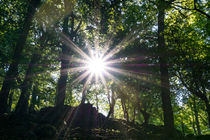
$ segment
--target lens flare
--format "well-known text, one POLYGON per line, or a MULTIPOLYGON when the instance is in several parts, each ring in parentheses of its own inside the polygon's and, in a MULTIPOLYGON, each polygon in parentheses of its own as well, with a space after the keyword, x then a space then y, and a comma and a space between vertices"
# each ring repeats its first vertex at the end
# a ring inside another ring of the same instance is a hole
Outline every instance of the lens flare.
POLYGON ((91 73, 95 75, 99 75, 99 74, 104 72, 105 70, 106 72, 106 62, 100 57, 98 57, 98 53, 97 55, 92 57, 87 63, 87 70, 91 73))

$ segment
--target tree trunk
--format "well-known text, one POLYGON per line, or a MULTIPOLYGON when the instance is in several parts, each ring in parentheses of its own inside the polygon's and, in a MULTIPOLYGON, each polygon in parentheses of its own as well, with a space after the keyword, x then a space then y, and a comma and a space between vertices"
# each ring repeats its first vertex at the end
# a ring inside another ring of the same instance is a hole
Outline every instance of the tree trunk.
POLYGON ((195 91, 194 88, 190 88, 192 89, 191 92, 202 100, 203 100, 206 106, 206 110, 208 115, 208 125, 209 123, 208 127, 210 128, 210 108, 209 99, 207 98, 207 94, 204 86, 202 86, 201 78, 199 75, 198 77, 194 69, 192 69, 192 75, 193 81, 195 85, 195 91), (203 93, 200 89, 199 91, 200 87, 200 85, 199 87, 200 83, 203 90, 203 93))
POLYGON ((150 116, 151 115, 144 110, 140 110, 144 118, 144 124, 147 125, 148 125, 150 116))
MULTIPOLYGON (((69 61, 69 57, 68 57, 70 53, 68 46, 66 46, 63 42, 62 48, 61 46, 62 52, 60 58, 61 62, 60 77, 58 81, 57 87, 56 98, 56 106, 60 108, 61 106, 61 109, 64 105, 65 98, 66 92, 66 87, 68 75, 69 61)), ((67 0, 64 0, 64 4, 65 10, 66 15, 65 15, 63 23, 63 30, 62 32, 72 40, 76 33, 73 28, 74 28, 74 24, 72 24, 71 31, 71 33, 69 33, 68 26, 69 22, 69 18, 71 15, 70 13, 72 10, 71 6, 74 5, 74 4, 67 0)), ((73 19, 72 17, 71 22, 74 23, 74 18, 73 19)), ((84 100, 85 99, 82 99, 82 103, 84 100)))
POLYGON ((210 129, 210 106, 209 101, 206 95, 200 92, 198 92, 194 90, 190 90, 192 93, 203 101, 204 101, 206 107, 206 111, 208 115, 208 126, 210 129))
POLYGON ((112 90, 111 100, 109 113, 108 113, 107 117, 108 119, 111 115, 112 118, 114 118, 114 107, 116 102, 115 99, 114 95, 115 97, 114 92, 114 91, 112 90))
POLYGON ((30 93, 29 91, 32 87, 32 83, 33 71, 34 65, 37 61, 38 58, 40 58, 35 52, 32 57, 31 61, 27 70, 24 81, 21 87, 21 93, 20 97, 16 106, 15 112, 18 113, 22 114, 27 113, 28 113, 28 105, 30 93))
POLYGON ((167 54, 164 36, 164 24, 165 6, 165 2, 164 0, 160 0, 158 7, 158 45, 160 54, 159 59, 160 63, 160 67, 161 85, 161 90, 162 106, 164 114, 164 126, 166 131, 169 135, 173 134, 174 130, 174 121, 172 108, 171 103, 169 85, 169 78, 167 61, 168 57, 165 55, 167 54))
POLYGON ((208 99, 207 101, 207 97, 205 101, 205 102, 207 114, 208 114, 208 126, 210 129, 210 105, 208 99))
MULTIPOLYGON (((67 55, 68 57, 68 54, 69 50, 67 46, 63 44, 62 47, 62 52, 60 57, 61 61, 60 77, 58 81, 57 90, 56 102, 56 106, 58 106, 62 107, 64 104, 66 89, 66 84, 68 76, 69 61, 67 55)), ((63 28, 63 32, 66 36, 68 33, 68 26, 69 16, 68 16, 64 18, 63 28)))
POLYGON ((196 89, 193 88, 193 85, 188 86, 184 80, 179 73, 179 79, 180 77, 181 81, 186 88, 194 95, 196 96, 204 102, 206 107, 206 111, 208 115, 208 126, 210 129, 210 107, 209 100, 206 95, 205 93, 205 89, 203 90, 204 92, 202 92, 198 89, 201 87, 199 87, 196 79, 198 78, 195 77, 195 73, 193 70, 193 83, 197 86, 195 87, 196 89))
POLYGON ((8 109, 10 113, 11 111, 12 104, 13 96, 14 92, 11 92, 9 96, 9 100, 8 109))
POLYGON ((39 90, 37 86, 35 85, 34 85, 32 93, 32 97, 31 102, 29 109, 30 112, 34 112, 34 108, 37 102, 37 93, 39 93, 39 90))
POLYGON ((200 125, 199 121, 198 112, 196 104, 195 97, 193 97, 193 103, 195 116, 196 123, 198 135, 201 135, 200 125))
POLYGON ((129 116, 126 105, 124 99, 122 99, 123 97, 121 98, 121 102, 124 115, 124 117, 127 121, 128 123, 129 121, 129 116))
POLYGON ((8 102, 8 96, 14 82, 18 74, 18 65, 20 62, 21 54, 25 44, 29 31, 32 21, 34 15, 36 10, 41 3, 41 0, 32 0, 29 5, 27 12, 26 18, 25 18, 23 26, 19 33, 19 37, 16 44, 13 57, 13 60, 9 67, 9 69, 6 73, 5 79, 4 79, 1 90, 0 95, 0 114, 5 113, 3 112, 8 112, 8 105, 7 100, 8 102))
POLYGON ((131 122, 135 123, 136 113, 136 107, 134 107, 134 108, 133 112, 134 110, 133 115, 133 121, 131 122))
POLYGON ((98 112, 99 110, 99 104, 98 93, 96 93, 96 108, 98 112))
POLYGON ((195 125, 194 116, 193 111, 194 113, 193 108, 193 107, 194 106, 190 105, 192 114, 192 124, 191 122, 192 126, 192 127, 194 131, 195 135, 197 135, 197 130, 196 132, 195 125))
POLYGON ((81 104, 85 103, 86 99, 87 90, 85 86, 82 93, 82 97, 81 104))
POLYGON ((181 118, 182 118, 181 122, 182 134, 183 135, 185 135, 185 130, 183 120, 182 116, 181 118))

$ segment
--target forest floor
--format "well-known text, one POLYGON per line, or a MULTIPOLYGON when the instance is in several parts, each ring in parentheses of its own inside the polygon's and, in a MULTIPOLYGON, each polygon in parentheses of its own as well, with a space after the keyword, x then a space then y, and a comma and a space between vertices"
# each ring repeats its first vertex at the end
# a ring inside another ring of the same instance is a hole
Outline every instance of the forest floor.
POLYGON ((184 136, 178 131, 174 132, 177 133, 172 137, 167 136, 164 132, 163 126, 147 125, 143 125, 136 124, 122 120, 112 119, 108 119, 102 114, 97 112, 95 108, 90 104, 82 104, 77 107, 66 106, 62 109, 57 109, 52 107, 44 108, 37 112, 33 112, 28 114, 23 115, 13 113, 9 114, 5 114, 0 116, 0 140, 88 140, 86 139, 95 140, 176 140, 210 140, 210 135, 200 136, 194 136, 192 135, 184 136))

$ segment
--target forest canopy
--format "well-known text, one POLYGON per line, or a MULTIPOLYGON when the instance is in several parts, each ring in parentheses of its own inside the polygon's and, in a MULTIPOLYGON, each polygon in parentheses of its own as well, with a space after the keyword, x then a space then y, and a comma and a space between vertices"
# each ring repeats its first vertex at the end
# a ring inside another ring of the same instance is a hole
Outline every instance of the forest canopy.
POLYGON ((45 109, 54 108, 58 115, 61 110, 65 112, 66 105, 72 108, 85 104, 90 104, 107 119, 120 120, 137 125, 152 126, 162 126, 167 136, 174 135, 177 131, 184 136, 189 135, 210 135, 210 28, 210 2, 206 0, 0 0, 0 121, 3 116, 13 114, 22 116, 41 112, 45 109))

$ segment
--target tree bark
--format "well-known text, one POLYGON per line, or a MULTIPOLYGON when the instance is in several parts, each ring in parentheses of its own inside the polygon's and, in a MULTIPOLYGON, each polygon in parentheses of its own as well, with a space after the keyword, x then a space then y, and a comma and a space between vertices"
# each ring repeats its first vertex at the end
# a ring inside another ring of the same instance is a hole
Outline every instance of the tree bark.
POLYGON ((85 86, 82 93, 82 97, 81 104, 84 104, 86 100, 86 98, 87 90, 85 86))
POLYGON ((195 116, 196 123, 198 135, 201 135, 200 125, 199 121, 198 112, 196 104, 195 97, 193 97, 193 103, 195 116))
POLYGON ((147 125, 148 125, 150 116, 150 114, 146 112, 146 111, 141 109, 140 111, 142 114, 144 118, 144 124, 147 125))
POLYGON ((28 113, 28 105, 30 93, 29 91, 32 87, 32 80, 34 75, 33 74, 33 70, 35 63, 36 63, 38 58, 40 58, 35 52, 33 55, 30 63, 25 76, 23 84, 21 86, 21 93, 20 97, 16 106, 15 112, 18 113, 23 114, 28 113))
POLYGON ((99 104, 98 93, 96 93, 96 108, 98 112, 99 110, 99 104))
POLYGON ((0 114, 7 112, 8 112, 8 99, 9 93, 16 78, 18 74, 18 65, 20 62, 21 54, 23 49, 29 32, 33 17, 35 13, 36 9, 41 4, 41 0, 31 0, 31 1, 28 8, 26 17, 23 24, 22 28, 19 33, 19 37, 16 44, 13 57, 12 62, 9 67, 9 69, 6 73, 5 79, 4 79, 1 90, 0 95, 0 114))
MULTIPOLYGON (((61 46, 62 52, 60 58, 61 62, 60 77, 58 81, 56 95, 56 107, 61 108, 64 106, 65 97, 66 93, 66 87, 68 75, 69 62, 69 58, 70 52, 68 46, 63 43, 62 48, 61 46)), ((74 1, 73 3, 67 0, 64 0, 64 4, 65 10, 66 15, 65 15, 63 23, 63 31, 62 31, 66 36, 70 37, 71 41, 76 35, 77 30, 76 32, 74 29, 74 18, 71 18, 71 23, 72 21, 71 28, 71 33, 69 33, 68 27, 69 21, 69 17, 73 15, 71 12, 72 11, 72 7, 70 6, 74 5, 74 1)), ((79 24, 77 28, 79 29, 81 24, 79 24)), ((84 100, 85 99, 82 99, 82 103, 84 100)))
MULTIPOLYGON (((60 77, 58 81, 57 90, 56 102, 56 106, 60 106, 60 107, 64 105, 65 96, 66 90, 66 84, 68 76, 68 71, 69 63, 68 56, 67 58, 69 50, 67 46, 63 44, 62 47, 62 52, 60 57, 61 61, 60 77)), ((68 26, 69 16, 68 16, 64 18, 63 29, 63 33, 66 35, 68 35, 68 26)))
POLYGON ((8 109, 10 113, 11 111, 11 109, 13 100, 13 96, 14 92, 11 92, 9 96, 9 100, 8 109))
POLYGON ((208 126, 210 129, 210 105, 208 99, 206 98, 204 102, 205 102, 207 114, 208 114, 208 126))
POLYGON ((159 4, 158 5, 158 47, 160 54, 159 59, 160 67, 161 85, 161 91, 162 105, 164 116, 164 124, 165 130, 169 136, 170 135, 173 134, 174 130, 174 121, 172 108, 171 103, 170 93, 169 86, 169 78, 167 60, 168 58, 166 54, 167 54, 167 49, 165 44, 164 33, 164 24, 165 8, 166 4, 164 0, 160 0, 159 4))
POLYGON ((124 115, 124 117, 127 121, 128 123, 129 121, 129 116, 125 102, 124 98, 123 100, 122 98, 123 98, 122 96, 121 100, 122 107, 124 115))
POLYGON ((133 114, 133 121, 131 122, 135 123, 136 115, 136 107, 134 107, 133 114))
POLYGON ((192 126, 192 127, 194 131, 195 135, 197 135, 197 131, 196 131, 194 118, 195 114, 194 116, 193 111, 194 113, 192 104, 190 104, 192 115, 192 124, 191 122, 192 126))
POLYGON ((181 115, 181 122, 182 134, 183 136, 185 133, 184 125, 183 121, 183 117, 181 115))
POLYGON ((30 112, 34 112, 34 108, 37 102, 37 94, 39 91, 38 87, 35 85, 33 87, 32 96, 31 103, 29 109, 30 112))
POLYGON ((108 119, 111 115, 112 118, 114 118, 114 107, 116 102, 115 99, 114 91, 112 90, 111 100, 109 113, 108 113, 107 117, 108 119))

